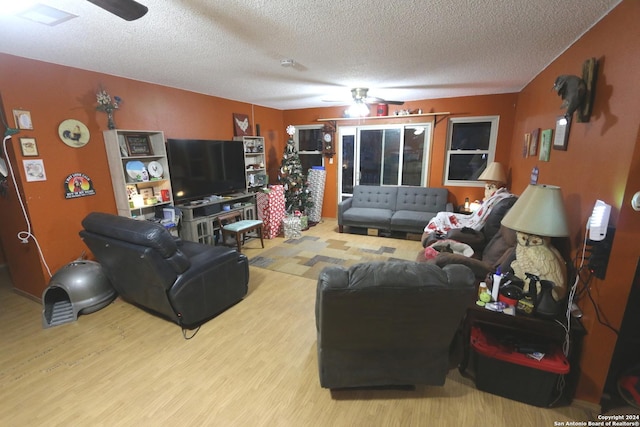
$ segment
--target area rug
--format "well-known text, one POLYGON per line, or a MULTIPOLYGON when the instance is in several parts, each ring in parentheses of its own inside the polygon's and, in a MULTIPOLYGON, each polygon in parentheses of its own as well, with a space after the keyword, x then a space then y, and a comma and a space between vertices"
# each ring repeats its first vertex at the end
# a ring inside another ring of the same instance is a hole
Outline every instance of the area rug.
POLYGON ((336 265, 347 267, 361 262, 376 261, 407 260, 411 261, 415 260, 419 248, 419 244, 415 249, 403 250, 388 246, 381 245, 377 242, 371 244, 342 241, 337 239, 325 239, 313 236, 303 236, 296 239, 289 239, 277 246, 269 249, 250 259, 249 264, 253 266, 312 279, 317 279, 320 272, 325 266, 336 265))

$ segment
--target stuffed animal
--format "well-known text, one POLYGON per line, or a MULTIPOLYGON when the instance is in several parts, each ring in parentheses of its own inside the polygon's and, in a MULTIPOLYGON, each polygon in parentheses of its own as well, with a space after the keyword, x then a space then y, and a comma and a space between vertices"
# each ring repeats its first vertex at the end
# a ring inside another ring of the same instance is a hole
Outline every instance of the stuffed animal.
POLYGON ((556 78, 553 88, 563 100, 561 108, 566 108, 565 117, 569 119, 577 109, 581 107, 587 90, 586 88, 586 84, 582 78, 574 75, 561 75, 556 78))
MULTIPOLYGON (((566 295, 566 267, 563 259, 558 251, 550 245, 550 238, 519 232, 517 234, 516 259, 511 264, 514 274, 525 282, 524 288, 525 294, 529 293, 529 280, 527 273, 535 275, 541 280, 547 280, 551 281, 556 285, 553 289, 553 296, 556 301, 562 298, 566 295)), ((536 294, 541 290, 536 289, 536 294)))

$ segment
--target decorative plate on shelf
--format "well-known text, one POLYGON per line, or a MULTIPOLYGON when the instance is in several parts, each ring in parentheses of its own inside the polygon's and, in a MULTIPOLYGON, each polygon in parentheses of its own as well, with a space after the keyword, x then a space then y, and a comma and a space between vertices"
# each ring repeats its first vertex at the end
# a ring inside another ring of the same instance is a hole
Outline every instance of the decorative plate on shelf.
POLYGON ((163 168, 161 164, 156 161, 152 161, 148 163, 147 167, 150 177, 159 179, 162 178, 163 174, 163 168))
POLYGON ((75 119, 67 119, 60 124, 58 130, 59 136, 63 143, 71 147, 76 148, 82 147, 88 143, 90 138, 90 132, 85 124, 75 119))
POLYGON ((143 163, 140 161, 131 161, 126 163, 126 169, 127 175, 135 181, 148 181, 148 174, 143 163), (145 175, 147 178, 146 180, 144 179, 145 175))

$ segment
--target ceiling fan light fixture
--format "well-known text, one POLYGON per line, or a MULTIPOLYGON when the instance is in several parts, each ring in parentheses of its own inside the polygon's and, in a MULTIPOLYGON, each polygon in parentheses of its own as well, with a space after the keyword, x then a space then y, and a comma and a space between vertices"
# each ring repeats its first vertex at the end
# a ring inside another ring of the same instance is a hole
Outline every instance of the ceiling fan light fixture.
POLYGON ((346 110, 346 115, 349 117, 365 117, 369 115, 370 111, 366 104, 361 100, 355 100, 353 104, 346 110))
POLYGON ((367 98, 368 88, 353 88, 351 91, 353 99, 357 102, 358 101, 362 101, 366 99, 367 98))

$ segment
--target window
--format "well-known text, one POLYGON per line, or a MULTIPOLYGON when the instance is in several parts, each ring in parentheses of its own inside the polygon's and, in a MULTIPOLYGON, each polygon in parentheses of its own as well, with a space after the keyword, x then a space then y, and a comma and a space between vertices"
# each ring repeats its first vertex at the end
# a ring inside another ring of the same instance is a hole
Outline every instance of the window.
POLYGON ((486 116, 480 117, 450 118, 448 126, 446 170, 445 175, 445 185, 460 186, 481 185, 477 178, 494 158, 497 139, 499 116, 486 116))
POLYGON ((322 131, 323 125, 310 125, 308 126, 294 126, 295 128, 294 140, 297 144, 297 148, 301 163, 303 172, 306 174, 309 169, 313 166, 323 166, 322 143, 322 131))
POLYGON ((407 185, 420 186, 427 185, 429 144, 431 136, 431 123, 421 124, 365 126, 354 127, 350 126, 339 127, 340 140, 340 158, 339 179, 341 191, 341 198, 348 197, 352 194, 354 185, 407 185))

